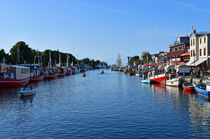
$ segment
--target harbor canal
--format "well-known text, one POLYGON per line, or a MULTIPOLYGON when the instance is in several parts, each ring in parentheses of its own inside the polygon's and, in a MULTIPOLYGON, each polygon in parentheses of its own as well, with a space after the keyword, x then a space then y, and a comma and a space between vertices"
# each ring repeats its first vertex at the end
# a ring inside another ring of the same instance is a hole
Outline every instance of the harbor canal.
POLYGON ((81 77, 81 74, 60 78, 54 80, 44 81, 32 85, 36 92, 36 96, 25 98, 18 97, 16 88, 4 89, 0 89, 0 131, 1 138, 166 138, 170 137, 183 138, 195 138, 210 137, 210 102, 196 95, 188 92, 184 92, 178 88, 168 87, 157 85, 142 84, 139 77, 124 75, 126 74, 105 70, 105 74, 99 74, 101 70, 88 71, 86 77, 81 77))

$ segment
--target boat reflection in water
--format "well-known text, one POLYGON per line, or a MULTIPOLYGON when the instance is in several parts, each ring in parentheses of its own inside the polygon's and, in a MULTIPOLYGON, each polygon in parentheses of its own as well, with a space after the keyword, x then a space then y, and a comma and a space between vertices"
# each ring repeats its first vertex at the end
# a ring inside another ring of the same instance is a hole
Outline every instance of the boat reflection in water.
POLYGON ((191 129, 196 133, 198 137, 210 137, 210 103, 206 102, 207 101, 198 96, 195 97, 190 97, 189 100, 189 116, 191 124, 190 125, 191 129))
POLYGON ((153 93, 166 93, 166 86, 159 84, 151 84, 151 89, 153 93))

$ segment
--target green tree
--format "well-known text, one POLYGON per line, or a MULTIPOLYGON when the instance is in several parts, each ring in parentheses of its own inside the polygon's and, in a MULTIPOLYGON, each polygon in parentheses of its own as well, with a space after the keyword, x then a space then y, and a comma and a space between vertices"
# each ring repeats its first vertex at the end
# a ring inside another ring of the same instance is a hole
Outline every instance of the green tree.
POLYGON ((34 57, 36 55, 36 51, 32 52, 32 50, 25 42, 21 41, 17 42, 10 50, 10 56, 11 60, 10 58, 12 64, 18 64, 29 63, 33 63, 34 57), (18 55, 18 50, 19 52, 19 56, 18 55), (19 59, 18 61, 18 56, 19 58, 19 59))
POLYGON ((149 57, 150 53, 148 51, 144 51, 144 53, 143 51, 141 56, 144 64, 148 63, 149 61, 149 57))
POLYGON ((140 60, 139 56, 135 56, 133 57, 129 60, 129 64, 133 64, 135 60, 136 66, 137 66, 141 64, 142 62, 142 60, 140 60))

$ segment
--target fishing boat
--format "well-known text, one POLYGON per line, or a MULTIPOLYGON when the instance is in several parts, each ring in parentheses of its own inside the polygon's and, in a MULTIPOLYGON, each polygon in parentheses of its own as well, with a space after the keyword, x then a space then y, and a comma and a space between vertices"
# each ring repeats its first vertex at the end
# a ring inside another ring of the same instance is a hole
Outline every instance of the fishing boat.
POLYGON ((30 69, 27 67, 19 66, 15 65, 11 65, 1 64, 0 67, 0 87, 18 87, 23 85, 24 84, 29 82, 30 73, 30 69))
POLYGON ((21 64, 21 66, 29 67, 30 69, 30 77, 29 82, 35 82, 42 81, 44 78, 43 70, 40 65, 41 64, 21 64))
POLYGON ((72 71, 71 68, 67 68, 66 74, 65 75, 67 76, 72 75, 72 71))
POLYGON ((195 91, 197 92, 199 96, 209 99, 210 99, 210 93, 209 89, 208 91, 207 88, 206 84, 197 84, 195 87, 195 91))
POLYGON ((140 81, 143 83, 146 84, 150 84, 150 79, 145 79, 140 81))
POLYGON ((57 78, 57 69, 55 68, 46 68, 44 71, 44 79, 53 79, 57 78))
POLYGON ((45 81, 47 79, 53 79, 57 78, 57 68, 56 67, 52 67, 51 52, 50 50, 49 52, 49 59, 48 66, 49 67, 45 68, 44 73, 44 77, 45 81))
POLYGON ((64 67, 59 67, 58 70, 57 77, 64 77, 66 75, 67 69, 64 67))
POLYGON ((152 83, 154 83, 165 84, 166 78, 166 74, 164 73, 165 74, 161 74, 153 76, 149 78, 152 83))
POLYGON ((188 91, 194 91, 194 87, 192 83, 186 82, 185 82, 182 84, 183 90, 188 91))

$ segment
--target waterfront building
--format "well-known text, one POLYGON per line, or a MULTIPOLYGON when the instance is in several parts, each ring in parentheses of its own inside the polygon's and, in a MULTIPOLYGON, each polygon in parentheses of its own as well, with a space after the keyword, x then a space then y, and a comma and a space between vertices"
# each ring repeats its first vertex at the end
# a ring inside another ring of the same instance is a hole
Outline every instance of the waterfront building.
POLYGON ((170 50, 167 54, 167 58, 169 62, 184 62, 181 59, 181 55, 187 52, 188 52, 189 46, 189 36, 179 36, 181 37, 177 37, 177 39, 173 42, 175 43, 169 46, 170 50))
POLYGON ((210 54, 210 33, 206 32, 203 32, 197 33, 196 30, 192 30, 194 31, 190 34, 190 60, 186 65, 194 67, 198 68, 196 69, 206 70, 210 69, 210 65, 208 63, 210 62, 209 58, 210 54))

